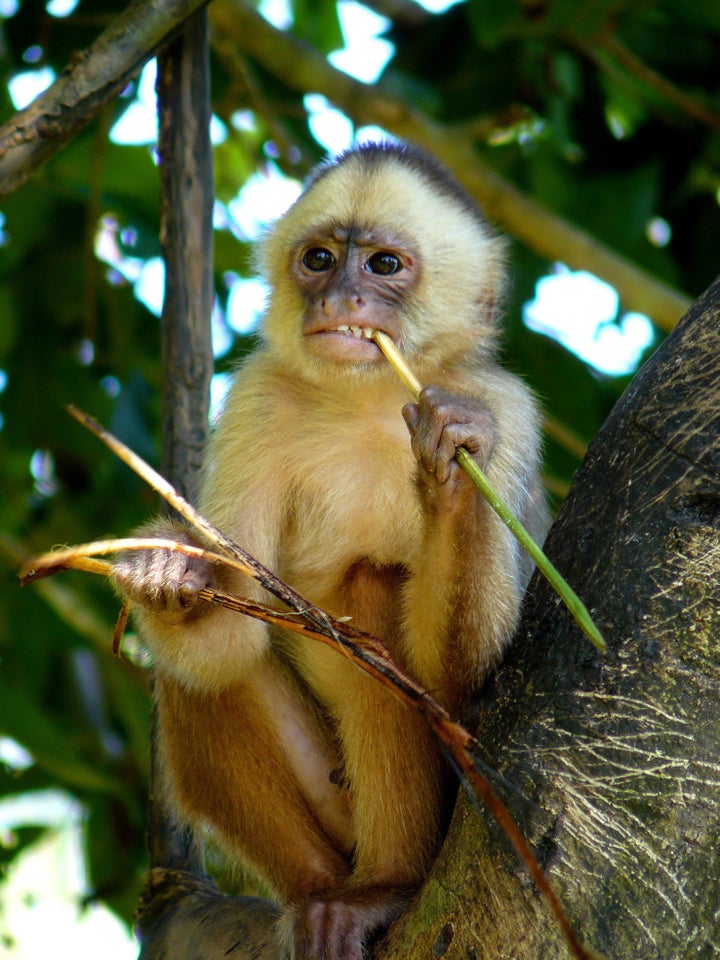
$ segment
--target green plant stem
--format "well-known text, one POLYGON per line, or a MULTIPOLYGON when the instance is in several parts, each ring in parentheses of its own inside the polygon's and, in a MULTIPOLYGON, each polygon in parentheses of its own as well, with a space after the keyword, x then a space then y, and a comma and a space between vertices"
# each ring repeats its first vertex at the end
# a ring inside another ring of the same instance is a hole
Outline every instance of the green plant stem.
MULTIPOLYGON (((505 523, 565 604, 575 621, 595 647, 603 653, 606 649, 605 642, 584 604, 518 520, 500 498, 484 473, 464 447, 457 447, 455 455, 456 461, 467 474, 501 520, 505 523)), ((374 335, 375 341, 398 375, 417 400, 422 386, 389 336, 377 330, 374 335)))
POLYGON ((480 491, 494 511, 508 527, 522 546, 534 561, 540 571, 562 599, 575 621, 595 647, 603 653, 606 649, 605 641, 584 604, 527 531, 499 497, 486 476, 463 446, 456 449, 455 459, 480 491))

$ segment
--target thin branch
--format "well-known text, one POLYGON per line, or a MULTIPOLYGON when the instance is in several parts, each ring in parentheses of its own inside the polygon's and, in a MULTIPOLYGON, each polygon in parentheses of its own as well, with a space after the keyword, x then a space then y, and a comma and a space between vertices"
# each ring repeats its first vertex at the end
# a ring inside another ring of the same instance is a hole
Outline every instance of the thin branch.
POLYGON ((720 129, 720 115, 707 107, 698 99, 686 93, 643 61, 619 41, 615 36, 608 34, 592 37, 592 42, 583 42, 575 41, 575 46, 602 71, 625 85, 631 84, 647 99, 655 103, 664 102, 695 120, 715 129, 720 129))
POLYGON ((377 124, 395 135, 418 142, 445 163, 483 207, 488 217, 541 256, 551 261, 561 261, 573 269, 588 268, 616 288, 625 307, 648 315, 662 329, 671 330, 690 305, 690 298, 654 277, 599 242, 588 233, 555 214, 516 188, 480 159, 470 140, 457 135, 453 129, 435 123, 378 85, 369 86, 332 67, 320 53, 291 34, 274 28, 243 0, 215 0, 209 10, 213 34, 229 38, 273 75, 296 91, 313 91, 324 95, 359 125, 377 124))
POLYGON ((97 226, 102 210, 102 177, 113 118, 113 112, 111 107, 101 111, 93 134, 91 155, 87 188, 87 201, 85 209, 82 260, 83 281, 82 286, 82 307, 85 335, 86 339, 93 343, 98 343, 98 287, 101 274, 98 259, 95 255, 95 243, 97 226))
MULTIPOLYGON (((55 582, 46 582, 38 585, 38 589, 43 599, 60 620, 90 644, 97 652, 104 655, 108 654, 108 623, 91 610, 86 599, 68 586, 55 582)), ((22 546, 6 534, 0 534, 0 552, 6 556, 14 568, 27 566, 29 555, 22 546)), ((134 670, 135 677, 141 675, 134 670)))
POLYGON ((68 406, 68 410, 75 419, 89 430, 141 477, 189 523, 199 531, 205 539, 222 553, 233 559, 246 574, 256 580, 268 591, 297 612, 303 614, 315 626, 333 631, 335 620, 305 599, 278 578, 275 574, 236 544, 182 497, 167 480, 90 416, 74 406, 68 406))
POLYGON ((0 197, 6 196, 22 185, 36 169, 53 156, 90 122, 105 106, 113 101, 140 69, 173 34, 186 18, 205 4, 208 0, 134 0, 100 35, 90 47, 74 55, 73 59, 52 85, 26 108, 18 112, 0 128, 0 197))

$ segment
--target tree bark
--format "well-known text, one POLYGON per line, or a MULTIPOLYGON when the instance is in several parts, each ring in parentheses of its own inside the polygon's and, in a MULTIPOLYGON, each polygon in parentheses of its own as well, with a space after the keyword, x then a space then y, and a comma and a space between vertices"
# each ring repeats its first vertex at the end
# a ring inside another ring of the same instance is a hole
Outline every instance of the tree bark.
POLYGON ((88 49, 78 52, 54 83, 28 106, 0 127, 0 197, 5 197, 24 183, 34 171, 58 152, 108 104, 112 102, 142 67, 192 13, 209 0, 135 0, 110 25, 88 49))
MULTIPOLYGON (((610 645, 604 657, 589 646, 548 585, 536 576, 526 600, 522 622, 510 655, 482 693, 479 728, 484 760, 498 774, 498 785, 553 882, 583 942, 610 958, 644 960, 686 957, 710 958, 720 955, 720 831, 717 814, 720 797, 720 597, 717 586, 720 569, 720 281, 695 304, 672 335, 635 378, 590 449, 546 544, 549 555, 586 601, 610 645)), ((374 955, 384 959, 505 957, 529 960, 567 958, 568 950, 553 919, 494 823, 461 801, 439 860, 409 913, 398 922, 374 955)), ((152 960, 234 957, 279 960, 279 949, 270 936, 275 915, 266 904, 259 919, 257 902, 216 896, 213 902, 196 880, 175 902, 175 918, 153 942, 152 960), (208 938, 201 951, 168 947, 175 922, 208 938)))
MULTIPOLYGON (((188 500, 194 500, 198 473, 208 436, 208 411, 210 382, 214 367, 210 321, 213 302, 213 169, 209 131, 211 115, 207 14, 203 9, 189 20, 181 36, 162 51, 158 59, 159 148, 161 179, 161 241, 166 272, 162 322, 162 473, 188 500)), ((147 832, 150 868, 202 871, 204 858, 188 833, 174 826, 164 805, 161 775, 155 751, 154 719, 147 832)), ((152 874, 147 887, 152 890, 154 879, 152 874)))
POLYGON ((189 501, 195 498, 197 478, 209 433, 208 416, 210 383, 214 367, 211 337, 211 317, 214 299, 212 214, 214 201, 213 161, 209 130, 212 114, 210 86, 207 11, 201 11, 189 20, 180 38, 163 49, 158 59, 159 145, 161 180, 161 241, 166 272, 165 291, 162 315, 162 345, 163 473, 189 501))
POLYGON ((225 960, 229 957, 233 960, 280 960, 280 949, 274 935, 278 911, 272 903, 255 897, 225 897, 209 879, 185 872, 155 868, 149 875, 140 908, 138 925, 142 943, 141 960, 225 960))

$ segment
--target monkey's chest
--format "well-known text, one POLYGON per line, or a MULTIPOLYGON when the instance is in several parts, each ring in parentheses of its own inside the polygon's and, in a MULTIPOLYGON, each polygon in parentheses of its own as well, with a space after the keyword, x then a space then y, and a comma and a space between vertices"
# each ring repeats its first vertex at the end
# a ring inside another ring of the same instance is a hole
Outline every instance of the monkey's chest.
MULTIPOLYGON (((280 576, 320 608, 379 638, 398 655, 403 587, 421 543, 422 517, 414 478, 415 464, 406 434, 380 442, 370 434, 359 452, 355 436, 351 449, 343 447, 343 440, 324 444, 324 456, 308 455, 306 462, 313 463, 313 470, 295 474, 290 507, 281 537, 277 568, 280 576)), ((324 706, 331 709, 338 692, 346 689, 344 671, 353 667, 335 651, 319 643, 288 635, 277 639, 324 706)))
POLYGON ((396 589, 397 574, 387 575, 382 571, 407 570, 419 545, 422 519, 413 477, 414 464, 410 453, 404 444, 398 456, 387 450, 369 447, 364 458, 324 457, 310 475, 298 478, 280 545, 279 574, 318 605, 325 605, 338 615, 352 615, 359 596, 380 590, 377 582, 396 589))

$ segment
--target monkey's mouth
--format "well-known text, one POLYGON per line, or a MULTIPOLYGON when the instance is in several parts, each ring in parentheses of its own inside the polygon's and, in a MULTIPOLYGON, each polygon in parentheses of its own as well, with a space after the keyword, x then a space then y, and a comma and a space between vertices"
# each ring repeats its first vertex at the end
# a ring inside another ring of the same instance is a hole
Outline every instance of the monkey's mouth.
POLYGON ((375 332, 375 328, 352 325, 342 324, 330 330, 324 332, 333 333, 350 334, 354 337, 369 340, 373 340, 375 332))
POLYGON ((377 328, 363 325, 341 323, 334 326, 311 330, 306 333, 306 341, 310 350, 317 355, 340 362, 378 362, 383 356, 373 338, 377 328))

